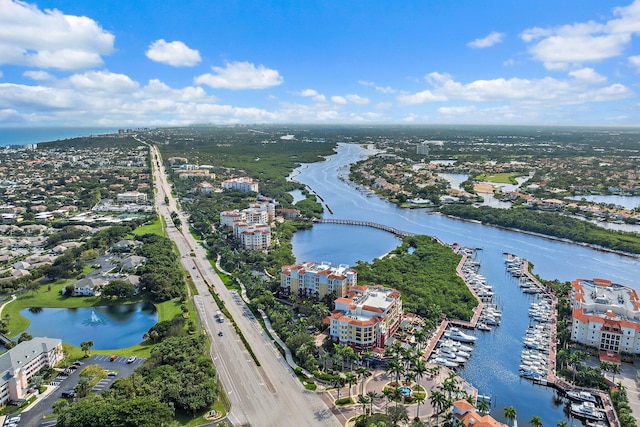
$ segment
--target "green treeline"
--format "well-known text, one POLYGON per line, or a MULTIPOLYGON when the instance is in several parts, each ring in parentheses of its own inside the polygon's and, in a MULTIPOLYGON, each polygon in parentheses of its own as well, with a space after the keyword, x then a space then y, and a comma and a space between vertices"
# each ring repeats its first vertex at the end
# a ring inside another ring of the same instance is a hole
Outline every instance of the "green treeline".
POLYGON ((130 376, 118 379, 111 387, 100 395, 93 394, 69 406, 58 407, 57 425, 65 427, 98 426, 110 427, 135 426, 154 426, 175 425, 173 421, 174 411, 191 415, 210 406, 216 398, 218 391, 216 375, 212 360, 207 354, 208 344, 203 337, 186 336, 168 338, 154 348, 149 359, 130 376))
POLYGON ((462 218, 476 220, 489 224, 527 231, 589 244, 617 251, 640 254, 640 234, 604 229, 592 223, 556 213, 543 212, 525 209, 498 209, 485 206, 477 208, 467 205, 459 205, 451 204, 440 207, 441 213, 462 218))
POLYGON ((359 283, 379 284, 394 288, 401 292, 403 304, 405 311, 414 312, 437 324, 443 312, 451 319, 470 320, 473 314, 473 309, 478 302, 455 271, 462 257, 456 254, 448 247, 441 244, 428 235, 405 237, 403 243, 383 259, 375 259, 372 263, 358 262, 356 267, 359 283), (409 248, 415 248, 411 254, 409 248))

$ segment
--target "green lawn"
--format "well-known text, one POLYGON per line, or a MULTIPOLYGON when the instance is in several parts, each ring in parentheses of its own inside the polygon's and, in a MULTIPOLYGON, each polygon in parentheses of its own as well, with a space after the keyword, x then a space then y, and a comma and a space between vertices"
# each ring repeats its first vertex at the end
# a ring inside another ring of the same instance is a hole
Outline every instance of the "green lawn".
MULTIPOLYGON (((29 321, 19 313, 24 309, 32 307, 55 308, 76 308, 138 302, 143 301, 142 297, 133 298, 125 302, 101 297, 64 297, 59 292, 71 281, 67 280, 52 284, 50 292, 44 287, 37 293, 28 292, 18 296, 16 300, 6 305, 2 312, 2 316, 10 315, 8 336, 13 337, 25 331, 29 326, 29 321)), ((141 357, 148 357, 153 346, 150 342, 144 341, 131 347, 109 350, 91 350, 90 354, 114 354, 122 356, 129 355, 135 355, 141 357)), ((181 301, 176 299, 156 304, 158 321, 169 320, 175 316, 181 314, 181 301)), ((69 354, 68 358, 72 361, 84 356, 79 348, 65 343, 65 349, 69 354)), ((198 319, 190 301, 188 304, 190 316, 197 324, 198 319)))
POLYGON ((139 227, 132 232, 137 235, 152 234, 156 234, 164 236, 164 228, 162 224, 160 218, 152 223, 146 224, 139 227))
POLYGON ((517 184, 515 178, 523 175, 519 173, 501 173, 499 174, 482 174, 475 177, 474 178, 475 181, 483 181, 496 183, 511 184, 517 184))

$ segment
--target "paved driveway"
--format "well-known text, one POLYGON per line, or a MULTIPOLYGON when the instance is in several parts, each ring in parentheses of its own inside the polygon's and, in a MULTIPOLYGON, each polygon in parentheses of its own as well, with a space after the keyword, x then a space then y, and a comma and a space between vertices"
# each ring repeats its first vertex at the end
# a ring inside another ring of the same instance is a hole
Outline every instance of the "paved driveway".
POLYGON ((102 380, 92 388, 91 392, 99 393, 109 388, 112 383, 118 378, 129 376, 145 359, 138 358, 134 363, 127 363, 127 357, 118 357, 115 361, 110 361, 110 356, 97 355, 87 359, 82 359, 83 365, 78 369, 70 371, 69 375, 60 375, 49 384, 55 386, 55 389, 22 414, 19 427, 30 427, 35 426, 42 427, 55 426, 55 419, 43 420, 43 417, 52 413, 52 406, 58 399, 62 398, 62 393, 75 387, 80 379, 79 372, 85 367, 89 365, 98 364, 108 371, 113 371, 119 374, 114 377, 107 377, 102 380))

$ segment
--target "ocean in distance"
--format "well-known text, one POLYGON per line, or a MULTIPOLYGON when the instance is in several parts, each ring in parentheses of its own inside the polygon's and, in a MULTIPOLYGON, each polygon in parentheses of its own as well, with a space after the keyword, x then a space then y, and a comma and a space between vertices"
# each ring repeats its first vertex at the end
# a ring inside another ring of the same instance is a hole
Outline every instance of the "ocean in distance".
POLYGON ((108 134, 118 132, 118 128, 110 127, 59 127, 9 128, 0 127, 0 146, 21 145, 32 144, 73 138, 86 136, 108 134))

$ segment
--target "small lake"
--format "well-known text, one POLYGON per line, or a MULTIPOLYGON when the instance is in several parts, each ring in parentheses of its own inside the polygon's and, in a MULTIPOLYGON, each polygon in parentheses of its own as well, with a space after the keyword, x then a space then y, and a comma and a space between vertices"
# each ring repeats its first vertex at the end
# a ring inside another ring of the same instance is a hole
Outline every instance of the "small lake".
POLYGON ((27 318, 31 323, 26 332, 34 336, 42 336, 61 339, 63 342, 78 346, 84 341, 94 341, 93 349, 99 350, 124 348, 140 343, 143 339, 143 335, 156 323, 158 318, 155 306, 151 303, 143 302, 142 303, 80 308, 45 308, 25 309, 21 311, 21 315, 27 318))

